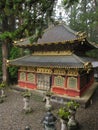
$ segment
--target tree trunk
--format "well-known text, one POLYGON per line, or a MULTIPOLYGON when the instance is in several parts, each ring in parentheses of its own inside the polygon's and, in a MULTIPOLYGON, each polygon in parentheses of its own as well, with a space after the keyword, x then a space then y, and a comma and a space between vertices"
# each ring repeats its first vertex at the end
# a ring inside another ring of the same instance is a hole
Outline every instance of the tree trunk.
POLYGON ((96 8, 98 5, 98 1, 96 0, 94 0, 95 6, 96 8))
POLYGON ((2 71, 3 73, 2 80, 8 84, 8 69, 6 63, 7 58, 8 60, 8 45, 7 40, 5 40, 2 45, 2 71))
MULTIPOLYGON (((6 83, 8 83, 8 72, 6 64, 6 60, 8 59, 8 45, 7 40, 8 39, 2 41, 2 80, 6 83)), ((2 32, 8 31, 8 17, 6 16, 4 16, 2 22, 2 32)))
MULTIPOLYGON (((83 15, 87 14, 87 6, 86 8, 87 4, 87 0, 83 0, 85 1, 82 1, 83 5, 83 15)), ((88 28, 87 19, 86 17, 84 21, 83 21, 85 24, 85 29, 88 36, 88 28)))
MULTIPOLYGON (((8 84, 9 79, 7 78, 9 78, 8 74, 8 70, 7 66, 6 61, 8 58, 9 52, 8 54, 9 44, 8 46, 9 42, 9 38, 6 38, 6 39, 2 41, 2 71, 3 75, 2 76, 2 80, 8 84)), ((6 14, 3 18, 2 23, 2 32, 8 31, 11 30, 9 31, 14 31, 15 29, 15 18, 12 14, 10 17, 7 17, 6 14)))

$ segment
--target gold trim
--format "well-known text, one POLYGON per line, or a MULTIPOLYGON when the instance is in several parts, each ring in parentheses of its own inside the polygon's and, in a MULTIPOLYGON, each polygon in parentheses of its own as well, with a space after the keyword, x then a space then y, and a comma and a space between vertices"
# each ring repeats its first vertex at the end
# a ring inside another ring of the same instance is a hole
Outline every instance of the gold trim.
POLYGON ((87 36, 86 32, 77 32, 76 35, 80 37, 87 37, 87 36))
POLYGON ((87 62, 85 63, 84 64, 84 68, 87 72, 88 74, 90 72, 91 68, 93 68, 92 64, 90 63, 92 62, 87 62))
POLYGON ((59 75, 66 75, 66 71, 63 69, 54 69, 54 73, 52 74, 59 75))
POLYGON ((46 51, 35 52, 31 54, 33 55, 72 55, 74 53, 69 50, 67 51, 50 51, 44 52, 46 51))
POLYGON ((37 73, 41 73, 50 74, 52 73, 52 70, 48 68, 37 68, 37 73))
POLYGON ((33 67, 27 67, 27 72, 35 72, 37 70, 33 67))
MULTIPOLYGON (((23 39, 19 41, 14 41, 14 43, 16 46, 27 46, 31 44, 31 46, 38 46, 41 45, 42 46, 42 45, 51 45, 51 44, 66 44, 66 43, 74 44, 76 40, 80 42, 80 41, 83 41, 87 37, 82 35, 80 37, 72 40, 65 40, 65 41, 60 41, 60 42, 52 42, 52 43, 48 43, 47 41, 46 43, 37 43, 37 44, 33 43, 32 44, 30 42, 27 42, 26 45, 23 42, 25 42, 26 41, 26 39, 23 39), (20 44, 22 42, 22 44, 20 44)), ((28 39, 27 39, 28 40, 28 39)))
POLYGON ((28 68, 21 66, 23 67, 20 67, 19 71, 26 71, 27 69, 28 68))
POLYGON ((79 72, 78 68, 74 69, 68 69, 67 76, 78 76, 79 74, 78 70, 79 72))

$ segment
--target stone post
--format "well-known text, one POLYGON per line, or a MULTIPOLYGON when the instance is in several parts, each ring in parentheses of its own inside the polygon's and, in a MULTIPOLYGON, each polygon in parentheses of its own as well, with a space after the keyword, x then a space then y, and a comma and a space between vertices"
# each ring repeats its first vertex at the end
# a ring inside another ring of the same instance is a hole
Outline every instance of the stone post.
POLYGON ((68 123, 68 130, 77 130, 78 126, 78 123, 75 118, 76 110, 69 109, 70 115, 68 123))
POLYGON ((50 103, 50 96, 47 96, 45 97, 46 101, 45 107, 47 110, 51 110, 52 106, 50 103))
POLYGON ((5 97, 5 94, 4 89, 1 89, 1 97, 5 97))
POLYGON ((61 126, 61 130, 68 130, 67 127, 67 122, 65 120, 61 119, 60 118, 61 126))
POLYGON ((29 110, 30 106, 29 108, 29 98, 25 97, 24 99, 23 97, 24 105, 23 109, 25 110, 29 110))

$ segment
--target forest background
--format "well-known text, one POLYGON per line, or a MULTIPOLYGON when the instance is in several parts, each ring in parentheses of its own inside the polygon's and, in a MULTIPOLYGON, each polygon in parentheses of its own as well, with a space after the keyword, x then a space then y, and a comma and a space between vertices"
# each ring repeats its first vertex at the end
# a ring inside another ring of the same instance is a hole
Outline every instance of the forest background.
MULTIPOLYGON (((45 28, 47 28, 50 23, 54 23, 61 20, 63 21, 72 29, 79 32, 85 32, 89 41, 93 42, 98 44, 98 0, 61 0, 61 5, 59 5, 60 8, 57 7, 57 0, 0 0, 0 51, 0 79, 6 82, 12 81, 12 79, 16 81, 17 77, 17 67, 7 67, 6 64, 6 60, 9 59, 11 60, 30 53, 27 49, 18 48, 12 44, 14 41, 23 38, 32 36, 32 43, 37 41, 38 37, 41 37, 45 28), (62 16, 62 11, 59 9, 62 7, 66 17, 62 16), (60 14, 61 15, 57 16, 56 11, 57 10, 58 10, 60 14)), ((86 54, 86 55, 94 58, 98 58, 98 50, 93 50, 86 54)))

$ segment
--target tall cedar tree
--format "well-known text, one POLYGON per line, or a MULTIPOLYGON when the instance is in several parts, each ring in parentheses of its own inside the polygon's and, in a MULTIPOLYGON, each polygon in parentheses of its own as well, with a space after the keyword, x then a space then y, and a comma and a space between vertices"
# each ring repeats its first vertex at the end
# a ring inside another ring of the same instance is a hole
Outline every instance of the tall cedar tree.
POLYGON ((32 42, 35 40, 37 40, 38 36, 41 36, 42 31, 45 26, 47 26, 47 24, 49 20, 51 15, 52 15, 53 7, 55 3, 55 0, 19 0, 0 0, 0 22, 1 26, 0 31, 1 31, 0 36, 0 40, 2 44, 2 74, 3 72, 2 80, 7 83, 8 83, 8 70, 6 64, 6 59, 10 58, 9 57, 9 48, 12 46, 8 43, 12 43, 13 40, 15 40, 35 34, 36 31, 37 33, 36 37, 32 38, 32 42))

